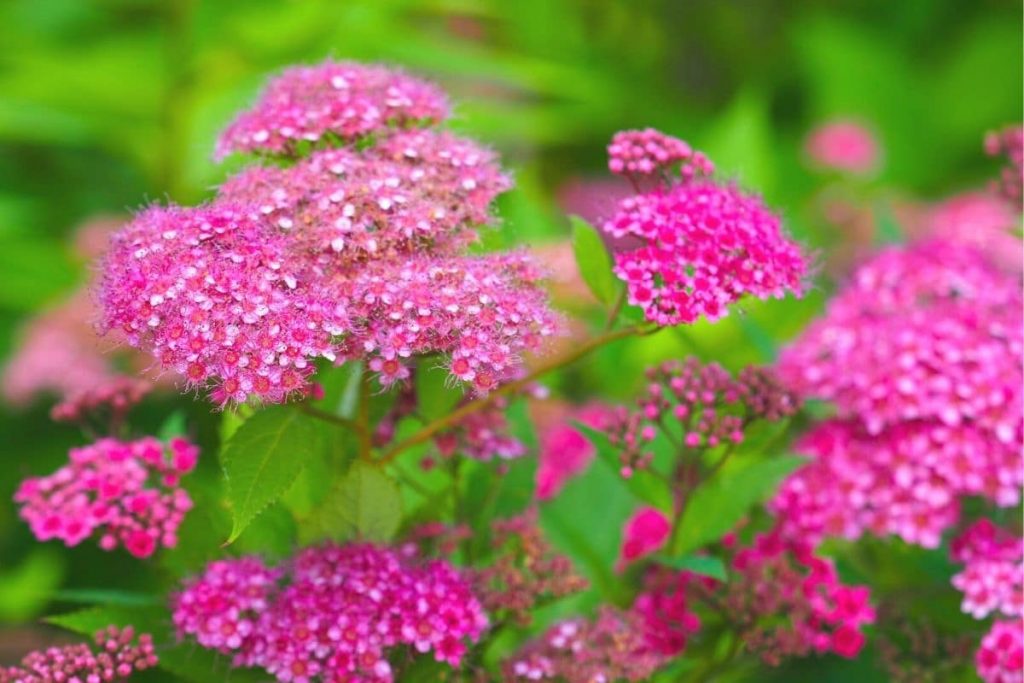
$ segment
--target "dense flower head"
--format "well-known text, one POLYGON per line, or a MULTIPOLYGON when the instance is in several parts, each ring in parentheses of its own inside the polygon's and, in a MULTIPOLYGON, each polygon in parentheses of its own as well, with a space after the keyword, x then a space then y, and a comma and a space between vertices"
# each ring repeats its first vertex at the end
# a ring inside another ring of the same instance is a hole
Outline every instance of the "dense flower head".
POLYGON ((32 652, 25 656, 18 666, 0 667, 0 683, 94 683, 129 679, 136 673, 152 668, 158 663, 151 636, 143 633, 136 638, 134 628, 110 626, 94 634, 95 651, 86 644, 77 644, 50 648, 32 652))
POLYGON ((71 422, 85 420, 90 416, 102 412, 109 413, 111 423, 117 425, 130 408, 137 404, 148 394, 152 387, 148 381, 124 376, 119 376, 67 395, 51 409, 51 419, 58 422, 63 421, 71 422))
POLYGON ((787 657, 830 652, 849 658, 856 656, 865 642, 862 627, 875 621, 875 613, 869 602, 868 588, 842 584, 832 562, 814 554, 811 545, 800 541, 784 541, 775 533, 758 535, 751 545, 736 552, 731 563, 732 580, 726 584, 723 604, 732 617, 753 625, 744 635, 745 647, 761 656, 766 663, 777 664, 787 657))
POLYGON ((1024 613, 1024 539, 1006 530, 997 527, 989 520, 983 519, 974 523, 951 543, 951 553, 954 560, 964 564, 963 569, 952 578, 952 585, 964 594, 962 610, 978 619, 982 619, 995 612, 1008 617, 1021 617, 1024 613))
POLYGON ((604 231, 616 238, 632 236, 643 241, 640 247, 615 253, 615 274, 627 284, 629 303, 643 308, 647 320, 665 326, 694 323, 700 317, 715 321, 726 315, 729 305, 748 295, 761 299, 780 298, 788 291, 800 295, 808 264, 798 245, 788 240, 782 230, 780 219, 755 196, 745 194, 733 185, 721 185, 708 180, 696 180, 628 198, 621 202, 615 215, 603 224, 604 231))
POLYGON ((651 175, 660 172, 671 173, 676 171, 685 179, 690 179, 699 175, 709 176, 714 173, 714 165, 703 153, 694 150, 684 141, 665 134, 653 128, 640 130, 628 130, 617 132, 608 146, 609 170, 617 174, 635 178, 651 175))
POLYGON ((827 537, 859 538, 863 533, 900 536, 905 542, 931 548, 938 547, 943 533, 958 521, 961 495, 981 495, 1002 506, 1016 505, 1024 479, 1020 449, 995 438, 991 432, 968 425, 950 426, 934 421, 913 421, 892 426, 877 434, 870 434, 857 420, 832 419, 818 424, 797 443, 795 452, 813 457, 812 461, 787 479, 769 504, 785 536, 816 542, 827 537))
POLYGON ((173 620, 180 634, 195 636, 201 644, 233 657, 236 665, 263 668, 279 681, 338 683, 351 680, 392 681, 394 673, 388 658, 392 650, 403 645, 411 654, 432 652, 435 660, 458 666, 466 649, 465 641, 477 641, 488 622, 468 583, 445 561, 426 562, 412 555, 368 544, 324 545, 304 549, 283 567, 273 570, 253 558, 216 562, 202 575, 187 582, 173 601, 173 620))
POLYGON ((975 664, 978 675, 984 683, 1021 683, 1024 679, 1024 622, 1016 620, 994 622, 989 632, 985 635, 975 656, 975 664))
POLYGON ((298 66, 287 69, 270 82, 253 107, 240 115, 221 136, 217 144, 217 157, 223 157, 233 152, 259 152, 293 155, 301 143, 315 144, 333 140, 351 141, 369 134, 386 133, 394 126, 408 126, 420 123, 436 123, 448 117, 448 105, 445 95, 433 84, 386 67, 346 62, 327 61, 314 66, 298 66))
POLYGON ((678 571, 659 566, 651 566, 645 574, 642 592, 636 596, 630 611, 640 618, 648 646, 656 652, 666 657, 679 656, 684 650, 688 639, 700 629, 701 621, 692 608, 694 586, 699 584, 708 589, 713 589, 719 584, 716 580, 699 576, 687 571, 678 571))
POLYGON ((541 637, 529 643, 503 664, 504 679, 510 682, 547 681, 561 681, 567 683, 593 683, 603 681, 644 681, 667 661, 665 656, 652 649, 647 643, 641 618, 634 614, 605 607, 591 620, 581 618, 562 621, 549 628, 541 637))
POLYGON ((174 547, 177 542, 177 531, 192 502, 188 494, 180 485, 180 477, 194 469, 198 456, 198 448, 182 438, 172 439, 166 446, 154 438, 149 437, 127 443, 106 437, 88 446, 71 449, 68 463, 52 474, 23 481, 14 496, 15 502, 21 504, 20 516, 28 522, 34 535, 41 541, 57 538, 70 547, 77 545, 94 533, 99 533, 99 546, 108 551, 122 545, 132 555, 142 558, 152 555, 159 546, 174 547))
POLYGON ((967 244, 981 252, 1003 269, 1020 271, 1024 260, 1024 244, 1014 233, 1019 220, 1012 206, 1003 198, 992 193, 975 191, 955 195, 929 207, 920 230, 924 235, 939 241, 967 244))
POLYGON ((745 428, 755 420, 777 421, 796 413, 799 403, 793 394, 779 385, 770 370, 748 366, 736 378, 717 363, 703 363, 694 356, 682 361, 668 361, 647 371, 648 386, 637 402, 636 410, 620 409, 610 421, 609 440, 620 449, 624 476, 629 476, 634 469, 648 466, 654 456, 647 446, 657 437, 659 429, 667 430, 688 449, 713 448, 743 442, 745 428))
POLYGON ((845 120, 836 120, 821 125, 810 133, 805 144, 807 155, 816 166, 854 174, 866 174, 876 169, 881 155, 879 145, 873 133, 857 122, 845 120))
POLYGON ((906 247, 886 249, 864 264, 830 304, 824 318, 815 323, 779 357, 778 374, 799 393, 833 401, 842 415, 857 416, 873 434, 889 425, 908 420, 937 420, 952 427, 969 421, 994 432, 1000 442, 1021 443, 1022 304, 1020 278, 995 268, 983 255, 959 243, 929 242, 906 247))
POLYGON ((1005 198, 1016 206, 1019 212, 1024 206, 1024 198, 1022 186, 1024 182, 1024 127, 1016 125, 986 135, 984 143, 986 152, 992 156, 1004 156, 1007 162, 1006 166, 1002 169, 998 185, 999 190, 1005 198))
POLYGON ((626 522, 623 531, 623 537, 618 564, 621 568, 661 549, 667 541, 671 530, 671 523, 665 514, 656 508, 645 506, 635 511, 626 522))
POLYGON ((511 434, 506 413, 508 402, 504 397, 498 397, 485 407, 466 416, 452 428, 437 435, 434 440, 439 453, 446 458, 458 454, 482 461, 516 459, 526 454, 527 448, 520 440, 511 434))
POLYGON ((560 420, 542 431, 539 436, 539 462, 535 478, 536 484, 536 497, 540 500, 547 500, 555 497, 570 479, 584 471, 594 457, 595 449, 590 440, 570 423, 575 420, 595 430, 606 429, 611 418, 611 410, 604 405, 594 404, 579 407, 570 411, 568 419, 560 420))

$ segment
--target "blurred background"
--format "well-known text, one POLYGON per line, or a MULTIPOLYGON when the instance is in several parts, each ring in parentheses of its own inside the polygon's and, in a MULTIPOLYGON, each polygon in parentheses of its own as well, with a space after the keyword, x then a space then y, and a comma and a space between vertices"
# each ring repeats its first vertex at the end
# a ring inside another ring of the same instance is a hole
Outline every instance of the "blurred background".
MULTIPOLYGON (((34 542, 9 499, 21 478, 54 470, 81 437, 75 428, 50 423, 45 373, 54 374, 49 388, 89 370, 90 357, 56 351, 69 337, 87 337, 88 297, 69 300, 89 277, 89 260, 102 249, 105 231, 138 208, 153 201, 200 202, 233 166, 212 163, 213 140, 235 111, 252 101, 265 77, 288 64, 334 58, 388 62, 438 80, 457 103, 452 127, 498 148, 518 185, 499 202, 504 228, 490 237, 495 245, 523 243, 548 249, 556 276, 573 265, 558 245, 568 237, 568 212, 596 220, 620 190, 605 171, 605 144, 616 129, 653 126, 688 140, 714 158, 721 173, 760 193, 782 213, 791 232, 821 252, 822 276, 818 289, 802 301, 755 307, 683 342, 662 335, 624 357, 612 350, 555 382, 578 400, 600 385, 615 394, 629 394, 629 370, 661 356, 691 351, 737 363, 769 360, 777 343, 793 335, 820 307, 830 284, 865 245, 892 240, 922 222, 939 200, 984 186, 1000 166, 981 152, 984 132, 1022 119, 1021 3, 1015 0, 788 1, 776 0, 208 0, 4 0, 0 13, 0 357, 46 347, 51 368, 23 364, 22 377, 5 376, 0 422, 6 462, 0 476, 0 662, 15 659, 36 636, 21 625, 59 607, 91 600, 110 580, 141 590, 161 580, 159 567, 151 572, 86 544, 73 550, 34 542), (854 120, 874 136, 880 153, 867 171, 847 176, 814 167, 804 144, 810 130, 833 119, 854 120), (28 322, 46 311, 49 328, 28 322)), ((199 431, 215 429, 204 408, 169 394, 146 404, 139 421, 157 431, 169 414, 184 410, 199 431)))

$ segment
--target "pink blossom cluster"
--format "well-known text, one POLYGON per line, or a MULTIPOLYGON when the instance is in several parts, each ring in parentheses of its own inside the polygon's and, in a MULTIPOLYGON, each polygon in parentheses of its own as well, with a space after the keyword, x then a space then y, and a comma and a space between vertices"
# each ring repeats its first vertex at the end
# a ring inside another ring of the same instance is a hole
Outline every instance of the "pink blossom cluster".
POLYGON ((112 550, 120 545, 135 557, 144 558, 152 555, 159 546, 171 548, 177 544, 177 531, 192 502, 187 492, 180 486, 180 478, 195 467, 199 452, 197 447, 182 438, 172 439, 166 446, 154 438, 148 437, 131 442, 122 442, 109 437, 69 452, 69 463, 48 476, 28 479, 22 482, 13 499, 21 506, 20 514, 40 541, 60 538, 68 547, 77 545, 94 533, 100 534, 99 545, 105 550, 112 550))
POLYGON ((745 369, 735 378, 717 363, 703 363, 693 356, 683 361, 669 361, 648 370, 646 392, 637 400, 636 411, 620 408, 610 422, 609 441, 621 450, 622 476, 630 477, 634 469, 648 467, 654 456, 648 445, 663 431, 689 449, 711 448, 742 443, 745 428, 755 420, 777 421, 795 413, 799 405, 794 395, 782 387, 769 370, 751 367, 745 369))
POLYGON ((626 522, 623 532, 623 538, 617 567, 621 570, 632 563, 661 549, 668 539, 672 529, 670 520, 660 510, 648 506, 644 506, 634 512, 626 522))
POLYGON ((964 594, 962 610, 977 619, 983 619, 994 612, 1007 617, 1024 617, 1024 540, 1018 535, 997 527, 988 519, 981 519, 970 526, 951 543, 951 555, 954 560, 964 564, 964 568, 952 578, 952 585, 964 594))
POLYGON ((1012 206, 1001 197, 987 192, 966 192, 946 199, 930 207, 925 215, 922 228, 923 234, 940 241, 964 243, 981 252, 1004 270, 1020 272, 1024 259, 1024 245, 1013 233, 1019 220, 1012 206))
POLYGON ((699 576, 689 571, 675 571, 661 566, 651 566, 645 575, 643 589, 634 601, 630 611, 641 620, 646 641, 650 648, 664 657, 676 657, 684 651, 688 639, 700 629, 702 623, 693 608, 694 587, 699 584, 705 589, 712 590, 719 585, 716 580, 699 576))
POLYGON ((805 146, 808 157, 818 166, 825 168, 853 174, 866 174, 876 169, 881 156, 880 147, 873 133, 860 123, 848 120, 836 120, 825 123, 814 129, 807 138, 805 146))
POLYGON ((862 627, 875 621, 867 587, 842 585, 832 561, 815 555, 810 544, 797 541, 785 541, 776 533, 758 535, 751 546, 740 549, 732 559, 730 580, 725 586, 724 604, 729 612, 754 626, 744 635, 745 647, 760 654, 768 664, 776 664, 786 657, 831 652, 850 658, 856 656, 865 643, 862 627))
POLYGON ((539 638, 529 643, 503 664, 504 679, 510 682, 559 681, 566 683, 592 683, 602 681, 645 681, 668 660, 650 647, 645 638, 643 624, 637 615, 605 607, 591 620, 580 618, 558 622, 539 638))
POLYGON ((555 497, 568 481, 585 470, 594 457, 595 449, 590 440, 572 425, 572 421, 577 421, 595 430, 602 430, 607 428, 612 413, 608 407, 598 404, 590 404, 571 410, 566 419, 559 420, 539 434, 539 462, 535 478, 536 486, 536 496, 538 500, 547 500, 555 497))
POLYGON ((711 176, 714 172, 714 165, 703 153, 694 150, 684 141, 665 134, 653 128, 640 130, 628 130, 617 132, 608 146, 609 170, 617 174, 634 178, 646 176, 659 172, 671 173, 678 170, 683 179, 689 180, 697 176, 711 176))
POLYGON ((137 404, 148 394, 153 387, 148 381, 124 376, 118 376, 84 389, 68 394, 56 405, 51 410, 50 417, 55 421, 72 422, 86 420, 89 416, 103 411, 108 412, 112 423, 116 425, 132 407, 137 404))
POLYGON ((627 285, 629 303, 643 308, 647 320, 665 326, 694 323, 700 316, 713 321, 725 316, 729 305, 748 295, 762 299, 783 297, 787 291, 801 294, 808 264, 798 245, 785 237, 779 219, 756 197, 742 193, 737 187, 700 179, 685 180, 622 200, 616 212, 602 227, 613 238, 633 237, 641 240, 641 247, 616 252, 614 272, 627 285))
POLYGON ((94 637, 97 652, 85 644, 77 644, 31 652, 23 658, 19 666, 0 667, 0 683, 96 683, 129 679, 133 674, 155 667, 158 661, 150 634, 139 634, 137 641, 132 627, 120 628, 111 626, 97 632, 94 637))
POLYGON ((434 85, 390 68, 353 63, 328 61, 318 65, 291 67, 270 82, 253 107, 239 116, 220 137, 217 144, 217 157, 223 157, 233 152, 262 152, 274 154, 295 155, 301 142, 314 144, 338 140, 348 142, 370 134, 385 134, 397 126, 402 127, 420 123, 436 123, 448 117, 448 105, 445 95, 434 85))
POLYGON ((1021 211, 1024 206, 1024 145, 1024 127, 1018 125, 1009 127, 997 132, 991 132, 986 136, 984 144, 986 152, 992 156, 1004 156, 1008 162, 1001 172, 998 188, 1001 194, 1021 211))
POLYGON ((983 639, 975 657, 976 672, 984 683, 1021 683, 1024 679, 1024 621, 996 621, 983 639))
POLYGON ((519 371, 522 353, 536 350, 561 326, 539 285, 543 274, 524 253, 465 255, 462 250, 476 238, 476 227, 491 221, 491 202, 511 185, 491 152, 468 140, 432 129, 400 130, 402 124, 421 119, 435 122, 444 115, 437 92, 420 82, 382 68, 329 63, 286 72, 256 108, 237 121, 225 138, 224 148, 282 150, 287 140, 328 138, 337 147, 315 151, 288 166, 256 165, 229 179, 209 206, 194 208, 149 208, 116 235, 103 265, 99 290, 103 328, 123 331, 131 345, 149 350, 163 367, 183 376, 191 388, 210 387, 217 403, 255 399, 277 403, 308 391, 315 358, 337 362, 364 359, 385 386, 409 378, 412 356, 444 354, 454 378, 483 394, 519 371))
POLYGON ((434 441, 439 453, 444 457, 451 457, 457 453, 477 460, 488 461, 494 459, 505 460, 519 458, 527 452, 526 445, 509 433, 509 426, 505 411, 507 407, 507 400, 497 398, 484 408, 466 416, 454 428, 445 431, 435 437, 434 441))
POLYGON ((423 562, 412 556, 369 544, 325 545, 304 549, 282 568, 272 569, 253 557, 212 563, 204 574, 189 581, 174 598, 172 619, 180 634, 194 636, 201 645, 232 656, 236 666, 263 668, 278 680, 294 682, 391 681, 395 675, 388 657, 394 649, 404 647, 411 654, 432 652, 435 659, 458 667, 466 650, 466 641, 475 642, 487 626, 487 618, 467 583, 446 561, 423 562))

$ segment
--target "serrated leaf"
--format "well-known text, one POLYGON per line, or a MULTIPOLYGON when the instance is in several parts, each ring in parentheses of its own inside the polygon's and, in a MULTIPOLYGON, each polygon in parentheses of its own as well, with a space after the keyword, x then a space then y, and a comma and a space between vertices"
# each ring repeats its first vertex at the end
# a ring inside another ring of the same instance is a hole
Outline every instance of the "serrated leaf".
POLYGON ((449 372, 441 368, 434 368, 423 365, 417 368, 415 383, 417 398, 417 409, 426 420, 435 420, 449 413, 463 397, 463 393, 459 388, 448 385, 449 372))
POLYGON ((677 530, 673 546, 674 554, 682 555, 718 540, 732 529, 748 512, 751 506, 767 497, 776 488, 783 478, 806 462, 806 458, 795 456, 780 456, 766 459, 734 472, 726 471, 700 486, 690 497, 683 517, 677 530))
POLYGON ((606 306, 613 306, 622 286, 612 271, 612 259, 596 229, 579 216, 571 216, 570 220, 572 228, 572 243, 576 262, 582 278, 596 298, 606 306))
POLYGON ((723 581, 726 579, 726 568, 724 562, 719 558, 713 556, 692 554, 679 557, 658 557, 658 563, 680 570, 684 570, 723 581))
POLYGON ((227 543, 235 541, 257 515, 281 497, 293 483, 309 459, 323 447, 323 432, 321 424, 293 407, 280 406, 266 409, 257 413, 247 420, 236 430, 222 450, 221 459, 227 482, 228 498, 232 508, 233 525, 227 543))
POLYGON ((389 541, 401 525, 402 513, 401 494, 392 480, 379 468, 357 460, 327 496, 325 503, 320 507, 310 520, 307 531, 337 540, 355 539, 377 541, 389 541))

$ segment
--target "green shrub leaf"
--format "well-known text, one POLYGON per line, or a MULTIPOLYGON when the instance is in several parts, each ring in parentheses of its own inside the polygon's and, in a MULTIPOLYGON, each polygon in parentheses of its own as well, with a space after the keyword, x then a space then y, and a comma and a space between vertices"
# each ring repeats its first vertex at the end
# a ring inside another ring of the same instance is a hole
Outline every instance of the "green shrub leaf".
POLYGON ((606 306, 613 306, 622 286, 612 271, 612 260, 600 236, 595 228, 577 215, 570 218, 572 229, 572 241, 575 258, 581 275, 590 290, 599 301, 606 306))

